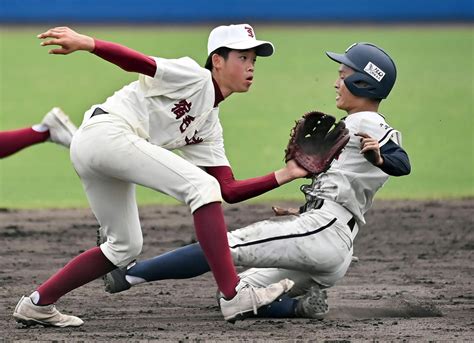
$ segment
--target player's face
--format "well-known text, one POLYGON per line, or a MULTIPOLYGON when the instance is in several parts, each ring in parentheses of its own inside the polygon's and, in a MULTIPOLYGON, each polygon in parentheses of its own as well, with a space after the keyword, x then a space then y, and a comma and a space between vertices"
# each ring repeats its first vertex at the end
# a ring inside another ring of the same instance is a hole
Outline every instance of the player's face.
POLYGON ((230 51, 227 60, 223 60, 222 71, 223 80, 230 91, 232 92, 247 92, 252 84, 253 80, 256 60, 256 52, 252 49, 242 51, 234 50, 230 51))
POLYGON ((341 64, 338 71, 340 75, 336 81, 334 86, 336 90, 336 107, 347 112, 349 114, 359 111, 360 107, 364 101, 364 99, 353 95, 346 86, 344 82, 344 79, 353 74, 354 70, 350 68, 345 65, 341 64))

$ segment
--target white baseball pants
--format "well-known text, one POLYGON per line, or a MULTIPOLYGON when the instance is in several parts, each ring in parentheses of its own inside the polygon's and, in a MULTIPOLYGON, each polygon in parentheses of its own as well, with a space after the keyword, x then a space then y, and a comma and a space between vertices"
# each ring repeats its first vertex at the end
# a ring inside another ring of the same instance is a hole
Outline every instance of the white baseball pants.
POLYGON ((70 153, 72 162, 81 180, 92 210, 101 227, 101 231, 108 239, 100 247, 105 256, 114 264, 119 267, 125 266, 141 253, 143 240, 135 194, 135 183, 169 195, 190 206, 191 212, 208 203, 222 201, 219 184, 217 180, 199 168, 173 153, 153 144, 138 136, 124 120, 116 116, 104 114, 89 119, 79 128, 72 140, 70 153))
POLYGON ((264 287, 285 278, 292 279, 295 283, 290 295, 294 296, 303 294, 316 283, 324 287, 331 287, 344 276, 352 260, 353 248, 353 234, 347 223, 352 217, 351 213, 336 203, 326 200, 321 208, 312 210, 297 216, 276 217, 256 223, 229 233, 228 237, 234 264, 238 266, 249 266, 253 267, 239 275, 242 281, 257 286, 264 287))

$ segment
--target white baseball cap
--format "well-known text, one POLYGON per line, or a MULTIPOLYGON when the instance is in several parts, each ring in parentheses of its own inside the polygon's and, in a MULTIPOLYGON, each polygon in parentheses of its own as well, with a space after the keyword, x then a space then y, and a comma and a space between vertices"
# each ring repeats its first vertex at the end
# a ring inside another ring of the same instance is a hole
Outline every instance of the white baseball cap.
POLYGON ((271 56, 274 51, 274 47, 272 43, 267 41, 261 41, 256 39, 255 32, 251 25, 247 24, 237 24, 239 25, 220 26, 213 29, 209 35, 208 44, 208 56, 217 49, 221 47, 225 47, 237 50, 245 50, 255 48, 257 56, 271 56))

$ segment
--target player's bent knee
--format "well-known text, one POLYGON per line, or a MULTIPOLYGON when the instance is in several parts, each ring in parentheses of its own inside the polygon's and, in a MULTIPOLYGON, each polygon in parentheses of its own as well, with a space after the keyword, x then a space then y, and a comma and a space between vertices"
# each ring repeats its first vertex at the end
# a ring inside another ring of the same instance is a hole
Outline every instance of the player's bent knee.
POLYGON ((218 181, 213 177, 207 174, 200 182, 199 188, 191 194, 187 200, 188 205, 191 207, 191 211, 193 212, 200 207, 207 204, 215 202, 222 202, 221 190, 218 181))
POLYGON ((217 180, 213 177, 208 177, 210 178, 207 178, 204 186, 202 190, 201 191, 201 195, 203 203, 203 204, 207 204, 209 203, 222 201, 221 191, 220 186, 217 180))

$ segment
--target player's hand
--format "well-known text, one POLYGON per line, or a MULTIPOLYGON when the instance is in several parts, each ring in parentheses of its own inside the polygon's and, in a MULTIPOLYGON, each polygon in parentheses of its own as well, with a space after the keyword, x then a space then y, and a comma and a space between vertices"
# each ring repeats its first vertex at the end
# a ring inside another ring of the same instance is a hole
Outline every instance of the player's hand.
POLYGON ((36 36, 40 39, 48 39, 41 43, 42 46, 57 45, 61 47, 49 50, 49 54, 69 54, 75 51, 82 50, 89 51, 93 51, 95 47, 95 43, 92 37, 80 34, 71 29, 67 27, 56 27, 48 30, 36 36))
POLYGON ((294 179, 306 177, 309 173, 307 170, 302 167, 293 159, 289 160, 288 161, 284 169, 285 171, 289 176, 292 180, 294 179))
POLYGON ((283 208, 275 206, 273 206, 272 209, 276 217, 277 216, 295 215, 299 215, 300 213, 299 209, 295 208, 283 208))
POLYGON ((296 179, 305 177, 308 175, 308 171, 298 165, 295 160, 292 159, 287 162, 285 167, 275 172, 275 176, 277 181, 279 185, 282 185, 296 179))
POLYGON ((289 172, 295 179, 297 178, 301 178, 305 177, 309 174, 307 170, 300 166, 299 166, 295 160, 289 160, 286 164, 286 168, 289 172))
POLYGON ((378 141, 365 133, 360 132, 355 135, 360 137, 360 149, 361 147, 360 153, 363 154, 366 159, 375 166, 379 166, 383 164, 383 158, 381 157, 380 148, 378 141))

